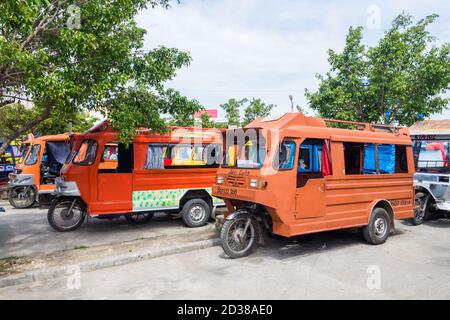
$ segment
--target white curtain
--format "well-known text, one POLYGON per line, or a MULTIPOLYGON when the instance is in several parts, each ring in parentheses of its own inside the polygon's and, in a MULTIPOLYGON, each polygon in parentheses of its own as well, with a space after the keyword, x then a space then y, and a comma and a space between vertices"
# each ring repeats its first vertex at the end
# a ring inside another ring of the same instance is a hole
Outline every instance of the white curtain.
POLYGON ((148 153, 147 162, 145 166, 146 169, 164 169, 164 152, 165 146, 149 145, 148 149, 148 153))

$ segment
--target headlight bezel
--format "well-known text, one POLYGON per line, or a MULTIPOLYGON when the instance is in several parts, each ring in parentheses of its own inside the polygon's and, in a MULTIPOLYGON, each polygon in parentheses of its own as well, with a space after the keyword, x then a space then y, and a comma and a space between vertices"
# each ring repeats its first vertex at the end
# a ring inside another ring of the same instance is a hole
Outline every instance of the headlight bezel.
POLYGON ((258 188, 259 184, 259 179, 255 178, 251 178, 249 181, 249 186, 253 188, 258 188))

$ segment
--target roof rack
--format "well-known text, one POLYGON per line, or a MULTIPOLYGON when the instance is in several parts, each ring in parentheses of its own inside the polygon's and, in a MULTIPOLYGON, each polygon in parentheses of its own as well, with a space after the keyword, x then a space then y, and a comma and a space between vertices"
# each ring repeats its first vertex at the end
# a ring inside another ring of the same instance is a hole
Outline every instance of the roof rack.
POLYGON ((390 132, 397 135, 399 134, 399 130, 403 128, 402 126, 389 125, 383 124, 374 124, 358 122, 341 120, 331 119, 324 118, 323 120, 326 122, 346 124, 350 125, 354 125, 356 128, 356 130, 375 131, 383 131, 390 132))

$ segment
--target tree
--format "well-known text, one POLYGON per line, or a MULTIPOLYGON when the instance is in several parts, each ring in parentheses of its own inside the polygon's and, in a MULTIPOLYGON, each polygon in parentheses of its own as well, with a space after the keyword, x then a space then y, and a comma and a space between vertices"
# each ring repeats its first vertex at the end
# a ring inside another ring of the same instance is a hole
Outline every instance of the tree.
POLYGON ((213 128, 215 127, 215 123, 211 120, 209 114, 205 112, 201 114, 200 118, 201 124, 203 128, 213 128))
MULTIPOLYGON (((98 119, 83 112, 78 112, 74 114, 67 114, 56 116, 53 115, 48 118, 26 132, 24 134, 32 133, 37 136, 40 136, 68 132, 69 128, 69 123, 72 123, 72 132, 83 132, 93 126, 98 119)), ((29 122, 29 119, 37 116, 40 111, 35 108, 28 108, 18 102, 17 104, 8 105, 0 109, 0 137, 6 137, 11 135, 29 122)))
POLYGON ((204 107, 200 105, 198 101, 194 100, 190 100, 183 96, 178 93, 172 95, 171 100, 170 99, 172 105, 178 106, 175 111, 171 113, 171 117, 167 121, 167 125, 180 126, 194 126, 194 112, 204 110, 204 107))
POLYGON ((95 123, 100 120, 96 117, 92 116, 85 112, 78 112, 74 114, 67 115, 63 118, 60 117, 52 116, 40 123, 32 132, 33 133, 40 136, 52 134, 58 134, 68 132, 70 128, 73 133, 82 133, 93 127, 95 123))
POLYGON ((271 111, 275 106, 276 105, 271 104, 267 104, 260 99, 258 98, 253 98, 245 109, 244 114, 244 119, 242 125, 243 126, 245 126, 257 118, 269 116, 271 111))
POLYGON ((229 100, 225 103, 220 105, 220 106, 226 113, 226 117, 228 121, 228 125, 236 126, 239 127, 240 125, 240 108, 249 100, 244 98, 245 99, 237 100, 233 98, 229 100))
POLYGON ((135 134, 137 127, 144 126, 157 130, 165 130, 164 121, 161 116, 165 114, 176 114, 187 109, 192 113, 200 106, 182 97, 178 92, 165 88, 163 84, 174 77, 177 70, 190 64, 190 56, 176 49, 161 47, 146 52, 142 51, 145 30, 137 27, 134 17, 139 11, 149 6, 168 6, 168 0, 54 0, 2 0, 0 4, 0 109, 20 101, 31 101, 38 112, 6 139, 7 143, 0 148, 0 154, 10 142, 50 117, 87 110, 99 111, 111 118, 114 128, 120 130, 120 138, 124 141, 129 141, 135 134))
POLYGON ((312 109, 318 112, 320 116, 344 120, 370 122, 396 123, 409 126, 419 119, 446 109, 449 101, 444 95, 449 88, 450 78, 450 45, 446 43, 439 47, 435 43, 427 28, 436 19, 438 15, 430 15, 414 24, 411 15, 401 14, 393 22, 391 27, 375 47, 368 47, 362 44, 362 27, 350 28, 346 40, 346 45, 341 54, 332 50, 328 52, 331 69, 325 76, 316 75, 320 82, 317 92, 305 91, 305 95, 312 109))

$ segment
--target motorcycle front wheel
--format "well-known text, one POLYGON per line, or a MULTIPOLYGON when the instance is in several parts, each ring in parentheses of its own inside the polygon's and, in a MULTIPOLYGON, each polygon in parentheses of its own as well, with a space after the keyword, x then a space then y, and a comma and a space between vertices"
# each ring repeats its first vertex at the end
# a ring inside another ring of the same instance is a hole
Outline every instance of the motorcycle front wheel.
POLYGON ((245 215, 241 215, 233 219, 225 221, 221 231, 221 235, 222 247, 227 256, 234 259, 249 255, 253 249, 255 245, 257 237, 257 230, 258 226, 255 220, 245 215))
POLYGON ((19 209, 23 209, 32 207, 36 201, 36 190, 34 186, 17 186, 9 190, 8 194, 8 198, 9 202, 14 208, 19 209))
POLYGON ((86 215, 86 210, 84 205, 77 199, 66 199, 63 198, 59 199, 55 199, 49 209, 47 216, 49 224, 57 231, 63 232, 66 231, 72 231, 80 227, 84 220, 86 215))

